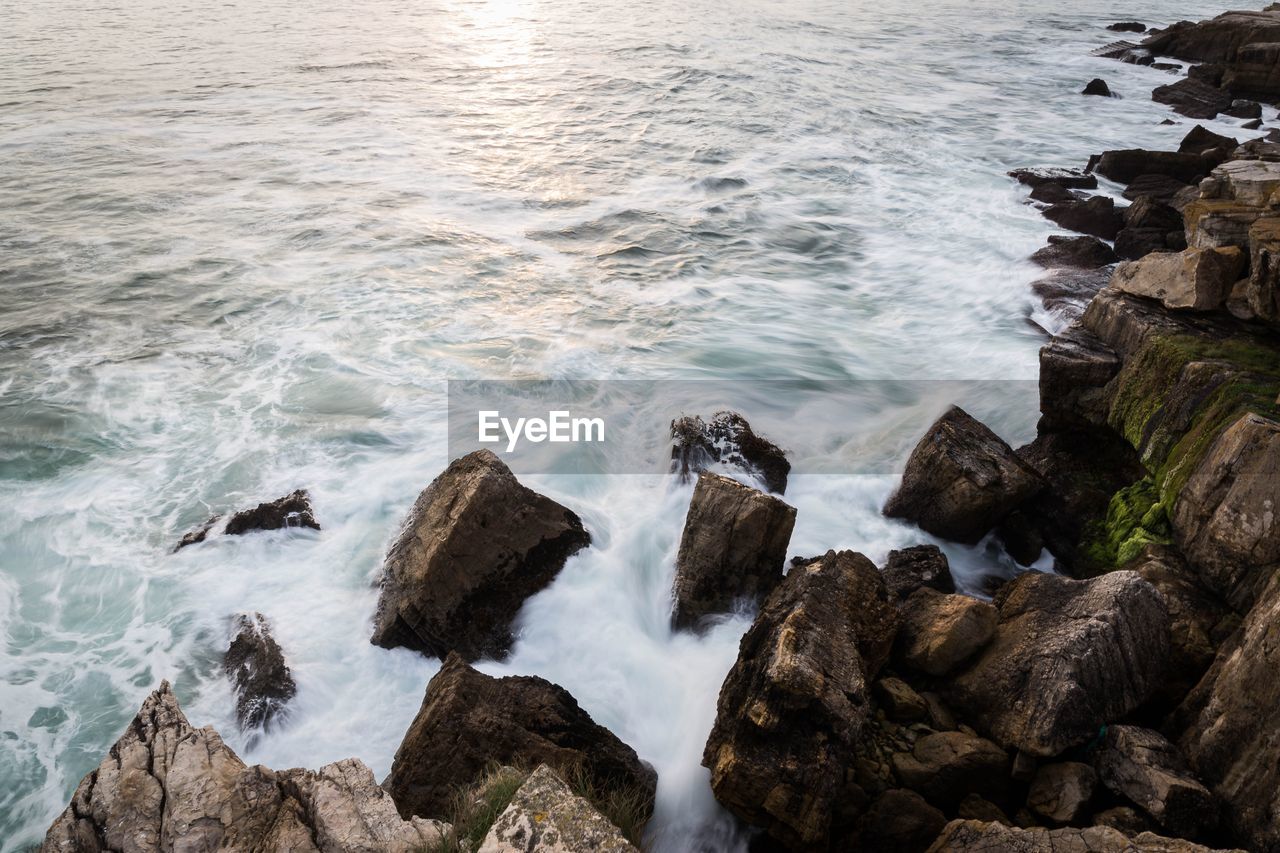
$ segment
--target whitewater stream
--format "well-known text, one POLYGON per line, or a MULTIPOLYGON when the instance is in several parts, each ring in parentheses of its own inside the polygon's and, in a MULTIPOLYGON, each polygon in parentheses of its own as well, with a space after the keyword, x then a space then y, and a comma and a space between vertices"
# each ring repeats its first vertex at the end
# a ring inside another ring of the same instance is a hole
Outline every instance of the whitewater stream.
MULTIPOLYGON (((369 645, 380 561, 415 497, 447 463, 446 379, 737 380, 989 380, 1012 391, 976 398, 973 411, 1014 444, 1034 435, 1037 352, 1053 322, 1032 301, 1028 257, 1053 231, 1004 172, 1028 164, 1078 165, 1103 148, 1174 147, 1193 122, 1161 126, 1169 111, 1148 98, 1167 73, 1090 57, 1117 15, 1156 24, 1217 14, 1227 3, 995 2, 618 3, 613 0, 368 0, 359 4, 49 0, 0 6, 0 851, 33 845, 161 678, 171 679, 193 723, 214 725, 246 760, 284 769, 358 756, 382 778, 439 661, 369 645), (238 732, 220 661, 232 612, 266 613, 299 683, 288 724, 253 740, 238 732), (241 508, 309 488, 323 529, 222 537, 172 554, 177 539, 212 513, 241 508), (1078 90, 1101 75, 1123 99, 1083 98, 1078 90)), ((627 474, 521 476, 581 514, 595 541, 522 609, 513 656, 482 671, 541 675, 559 684, 659 771, 658 805, 648 836, 654 851, 740 850, 745 838, 713 800, 700 760, 719 690, 750 614, 729 617, 703 635, 671 632, 668 622, 676 546, 692 488, 667 475, 669 409, 657 400, 629 425, 627 474)), ((880 395, 869 420, 833 418, 761 392, 744 415, 795 455, 786 500, 799 508, 792 555, 852 547, 880 563, 890 549, 933 539, 878 513, 895 477, 858 460, 900 462, 950 400, 945 383, 880 395)), ((963 585, 1010 567, 995 547, 943 544, 963 585)), ((708 393, 702 415, 724 402, 708 393)))

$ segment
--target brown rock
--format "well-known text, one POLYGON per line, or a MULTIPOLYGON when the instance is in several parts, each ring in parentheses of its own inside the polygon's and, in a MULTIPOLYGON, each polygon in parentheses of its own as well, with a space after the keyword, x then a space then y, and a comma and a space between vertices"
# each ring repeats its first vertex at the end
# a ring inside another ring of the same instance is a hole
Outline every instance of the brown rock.
POLYGON ((1105 177, 1120 183, 1129 183, 1140 176, 1160 175, 1188 184, 1196 183, 1208 174, 1216 163, 1197 154, 1145 150, 1141 149, 1109 150, 1100 155, 1094 170, 1105 177))
POLYGON ((934 676, 941 676, 953 671, 987 644, 995 634, 999 616, 995 606, 969 596, 941 594, 933 590, 923 589, 913 594, 903 605, 903 623, 899 633, 899 653, 902 664, 934 676))
POLYGON ((956 814, 958 818, 966 820, 992 821, 1007 825, 1014 824, 1001 808, 975 793, 969 793, 959 804, 956 809, 956 814))
POLYGON ((1177 112, 1190 118, 1210 119, 1230 108, 1233 100, 1229 92, 1191 78, 1184 78, 1174 83, 1160 86, 1153 90, 1152 100, 1172 107, 1177 112))
POLYGON ((946 555, 935 545, 918 545, 903 549, 890 551, 882 575, 892 601, 904 599, 921 587, 925 587, 948 593, 956 591, 946 555))
POLYGON ((953 807, 972 792, 990 799, 1002 799, 1007 792, 1009 760, 1004 750, 991 741, 961 731, 933 733, 917 740, 911 752, 896 754, 893 759, 894 772, 905 786, 919 792, 930 802, 943 807, 953 807))
POLYGON ((736 602, 747 600, 756 604, 782 580, 787 550, 797 510, 778 499, 724 476, 705 471, 700 474, 692 497, 678 553, 674 593, 675 605, 673 620, 678 628, 692 627, 706 616, 733 611, 736 602))
POLYGON ((314 517, 308 493, 304 490, 298 490, 274 501, 259 504, 257 507, 234 514, 226 525, 224 532, 229 535, 239 535, 254 530, 272 530, 290 527, 303 527, 319 530, 320 526, 314 517))
POLYGON ((929 853, 1053 853, 1215 853, 1211 849, 1182 839, 1172 839, 1145 833, 1131 839, 1112 827, 1064 828, 1055 829, 1010 827, 994 822, 955 820, 948 823, 936 841, 929 849, 929 853))
POLYGON ((1131 725, 1113 725, 1108 727, 1102 742, 1094 754, 1094 762, 1102 782, 1109 790, 1128 799, 1152 817, 1165 829, 1178 836, 1195 837, 1216 826, 1218 806, 1212 794, 1191 774, 1176 747, 1157 732, 1131 725))
POLYGON ((1056 167, 1035 167, 1012 170, 1007 175, 1014 178, 1020 183, 1034 188, 1047 183, 1053 183, 1069 189, 1095 189, 1098 185, 1096 177, 1080 170, 1056 167))
POLYGON ((549 585, 569 557, 591 542, 576 513, 520 484, 508 468, 491 451, 480 450, 454 461, 417 499, 404 530, 386 557, 372 643, 388 648, 403 646, 440 658, 455 650, 468 660, 505 657, 512 643, 511 623, 526 598, 549 585))
POLYGON ((1248 240, 1250 247, 1251 269, 1243 295, 1252 314, 1273 326, 1280 326, 1280 217, 1268 217, 1259 219, 1250 226, 1248 240))
POLYGON ((929 712, 928 704, 918 693, 905 682, 895 677, 883 677, 874 684, 874 695, 891 719, 906 723, 919 721, 925 719, 929 712))
POLYGON ((746 419, 735 412, 721 411, 708 422, 697 416, 683 417, 672 422, 672 470, 685 480, 715 463, 731 465, 747 472, 761 481, 770 492, 781 494, 785 492, 790 466, 782 449, 755 433, 746 419))
MULTIPOLYGON (((1051 235, 1048 239, 1048 245, 1034 253, 1031 257, 1032 261, 1047 268, 1070 267, 1090 269, 1114 263, 1117 259, 1111 248, 1097 238, 1088 236, 1072 237, 1061 235, 1051 235)), ((1177 227, 1182 227, 1180 218, 1177 227)))
POLYGON ((1042 214, 1051 221, 1066 229, 1112 241, 1123 226, 1123 215, 1115 206, 1114 200, 1105 196, 1094 196, 1087 199, 1066 201, 1050 205, 1042 214))
POLYGON ((890 789, 881 794, 871 805, 861 822, 858 834, 851 849, 897 851, 904 853, 920 853, 928 848, 947 822, 945 816, 916 793, 905 789, 890 789))
POLYGON ((1242 251, 1234 246, 1220 249, 1188 249, 1179 253, 1158 253, 1149 255, 1138 261, 1121 264, 1112 276, 1110 286, 1123 292, 1160 300, 1166 307, 1205 311, 1219 309, 1224 305, 1233 285, 1243 271, 1246 260, 1242 251))
POLYGON ((1077 824, 1086 818, 1097 784, 1097 775, 1089 765, 1077 762, 1063 762, 1042 766, 1037 772, 1031 783, 1028 793, 1027 805, 1032 811, 1055 824, 1077 824))

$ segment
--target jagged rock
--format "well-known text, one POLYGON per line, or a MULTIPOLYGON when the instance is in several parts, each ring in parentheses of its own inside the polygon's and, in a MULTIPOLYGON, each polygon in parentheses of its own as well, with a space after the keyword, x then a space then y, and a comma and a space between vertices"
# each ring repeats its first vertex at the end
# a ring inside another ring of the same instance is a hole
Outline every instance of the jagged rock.
POLYGON ((1253 603, 1259 590, 1280 567, 1280 522, 1275 515, 1280 503, 1280 422, 1246 412, 1220 434, 1199 461, 1175 500, 1171 519, 1176 543, 1209 586, 1243 612, 1253 603))
MULTIPOLYGON (((1051 235, 1048 239, 1048 245, 1032 254, 1031 260, 1041 266, 1049 268, 1062 267, 1072 267, 1090 269, 1114 263, 1117 259, 1115 254, 1109 246, 1096 238, 1088 236, 1072 237, 1061 235, 1051 235)), ((1180 218, 1177 225, 1181 226, 1180 218)))
POLYGON ((1113 793, 1125 797, 1155 819, 1166 830, 1181 837, 1195 837, 1216 826, 1218 805, 1209 790, 1191 775, 1183 758, 1175 746, 1157 732, 1131 725, 1110 725, 1107 729, 1102 742, 1093 755, 1100 780, 1113 793))
POLYGON ((1093 196, 1087 199, 1066 201, 1051 205, 1042 212, 1044 216, 1055 223, 1070 230, 1112 241, 1123 225, 1123 214, 1116 209, 1114 200, 1105 196, 1093 196))
POLYGON ((529 766, 544 763, 565 772, 580 769, 600 792, 616 791, 638 797, 652 808, 657 774, 640 760, 635 751, 608 730, 594 722, 565 689, 536 676, 490 677, 474 670, 457 654, 451 654, 427 687, 422 706, 395 754, 391 773, 383 783, 403 816, 444 814, 454 787, 471 783, 491 763, 529 766))
POLYGON ((1037 572, 1024 573, 1003 586, 995 601, 1001 615, 995 638, 972 665, 952 681, 949 692, 952 702, 1001 744, 1047 758, 1093 738, 1101 725, 1121 718, 1144 702, 1165 670, 1169 651, 1168 614, 1159 593, 1135 573, 1120 571, 1084 582, 1037 572))
POLYGON ((1216 63, 1206 63, 1194 64, 1189 67, 1187 76, 1217 87, 1221 86, 1223 77, 1225 73, 1225 65, 1216 63))
POLYGON ((700 475, 692 497, 678 553, 674 594, 675 604, 673 618, 676 627, 691 628, 706 616, 732 611, 736 602, 744 600, 759 601, 782 580, 787 550, 797 510, 780 500, 729 478, 704 470, 700 475))
POLYGON ((1231 642, 1224 644, 1211 669, 1178 713, 1188 723, 1179 740, 1193 769, 1223 802, 1226 820, 1234 834, 1254 850, 1280 850, 1280 751, 1280 678, 1275 677, 1280 670, 1280 574, 1273 572, 1271 581, 1231 642))
POLYGON ((1046 183, 1053 183, 1069 189, 1094 189, 1098 185, 1096 177, 1080 170, 1055 167, 1020 168, 1007 173, 1023 185, 1036 187, 1046 183))
POLYGON ((1143 46, 1153 51, 1185 60, 1210 63, 1229 63, 1236 60, 1239 50, 1246 45, 1257 42, 1280 42, 1280 14, 1273 12, 1232 11, 1220 15, 1210 20, 1197 22, 1181 21, 1144 40, 1143 46))
POLYGON ((1078 762, 1064 762, 1042 766, 1036 773, 1031 782, 1028 793, 1027 804, 1032 811, 1055 824, 1077 824, 1088 815, 1089 806, 1097 786, 1097 775, 1089 765, 1078 762))
POLYGON ((906 723, 919 721, 925 719, 929 712, 928 704, 918 693, 905 682, 898 678, 887 676, 878 680, 874 686, 874 696, 891 719, 906 723))
POLYGON ((1014 509, 1042 488, 1043 482, 1037 473, 1022 461, 1006 443, 985 426, 954 405, 931 426, 909 457, 900 486, 883 508, 886 515, 911 521, 937 536, 964 542, 976 542, 1014 509))
POLYGON ((902 789, 889 789, 882 793, 871 805, 862 819, 857 834, 844 849, 875 851, 899 851, 903 853, 920 853, 929 847, 946 823, 945 815, 913 791, 902 789))
POLYGON ((1211 159, 1195 154, 1134 149, 1104 151, 1098 158, 1094 171, 1112 180, 1127 184, 1142 175, 1159 175, 1175 179, 1187 184, 1195 183, 1207 175, 1216 163, 1211 159))
POLYGON ((1166 250, 1179 251, 1186 248, 1182 215, 1176 210, 1149 197, 1142 196, 1124 211, 1125 225, 1115 239, 1115 254, 1124 259, 1135 260, 1153 252, 1166 250))
MULTIPOLYGON (((1237 99, 1227 109, 1223 110, 1223 114, 1237 118, 1252 119, 1260 119, 1262 112, 1261 105, 1256 101, 1237 99)), ((1280 54, 1272 46, 1272 55, 1280 59, 1280 54)))
POLYGON ((930 802, 943 807, 953 807, 971 792, 989 799, 1002 799, 1007 793, 1009 761, 1008 755, 996 744, 983 738, 960 731, 930 734, 918 739, 910 753, 900 753, 893 756, 893 770, 905 786, 920 793, 930 802))
POLYGON ((1206 311, 1222 308, 1246 262, 1245 254, 1236 246, 1216 249, 1188 249, 1179 253, 1164 252, 1148 255, 1140 260, 1121 264, 1112 276, 1110 286, 1127 293, 1160 300, 1166 307, 1206 311))
MULTIPOLYGON (((318 530, 322 529, 316 520, 307 490, 298 490, 271 502, 264 502, 251 509, 235 513, 223 527, 221 532, 228 535, 240 535, 257 530, 273 530, 291 527, 303 527, 318 530)), ((204 541, 222 518, 216 514, 200 527, 184 535, 174 550, 204 541)))
POLYGON ((987 644, 994 635, 999 617, 995 606, 969 596, 944 594, 930 589, 922 589, 911 595, 902 606, 903 620, 899 633, 899 658, 904 665, 934 676, 944 675, 954 670, 987 644))
POLYGON ((1081 92, 1085 95, 1111 97, 1112 93, 1106 82, 1100 78, 1093 78, 1081 92))
POLYGON ((221 515, 215 515, 211 517, 199 527, 186 533, 174 548, 175 552, 185 547, 205 541, 209 534, 221 519, 221 515))
POLYGON ((511 624, 526 598, 549 585, 571 555, 589 544, 590 538, 576 513, 520 484, 510 470, 491 451, 481 449, 456 460, 421 493, 397 542, 393 545, 385 560, 372 642, 387 648, 402 646, 441 658, 454 650, 470 661, 483 657, 504 657, 512 644, 511 624))
POLYGON ((1123 197, 1131 201, 1135 201, 1141 197, 1146 196, 1156 201, 1178 209, 1174 203, 1175 196, 1184 191, 1198 192, 1198 188, 1166 175, 1156 174, 1140 174, 1131 181, 1122 192, 1123 197))
POLYGON ((833 813, 842 798, 846 768, 852 763, 856 743, 869 715, 868 685, 893 640, 899 618, 875 566, 859 553, 833 551, 821 558, 793 568, 765 602, 754 623, 741 640, 739 654, 720 691, 715 723, 704 751, 703 764, 711 770, 711 787, 718 802, 747 822, 765 829, 776 839, 790 845, 822 844, 832 831, 833 813))
POLYGON ((713 464, 722 463, 734 466, 746 471, 760 480, 770 492, 781 494, 785 492, 790 466, 782 449, 754 433, 746 419, 734 412, 721 411, 707 423, 699 416, 683 417, 672 422, 672 470, 684 480, 713 464))
POLYGON ((281 717, 287 703, 296 693, 296 684, 279 645, 271 634, 269 623, 261 613, 235 615, 232 625, 234 636, 223 658, 224 670, 231 680, 236 697, 237 718, 243 730, 266 727, 281 717))
POLYGON ((1265 213, 1261 208, 1241 203, 1232 199, 1198 198, 1188 203, 1183 210, 1185 225, 1186 244, 1191 248, 1206 249, 1247 246, 1250 227, 1265 213))
POLYGON ((217 850, 233 853, 413 853, 438 842, 448 827, 436 821, 400 818, 390 797, 376 783, 370 770, 356 759, 347 759, 314 771, 298 769, 274 771, 262 766, 247 767, 210 727, 195 729, 189 724, 166 681, 144 703, 137 717, 97 768, 83 779, 66 811, 52 823, 40 853, 140 853, 144 851, 217 850))
POLYGON ((948 593, 956 591, 946 555, 936 545, 918 545, 903 549, 890 551, 882 575, 891 600, 905 599, 918 589, 925 587, 948 593))
POLYGON ((1280 217, 1268 217, 1257 220, 1250 228, 1248 238, 1250 249, 1250 272, 1243 295, 1252 314, 1274 326, 1280 326, 1280 217))
POLYGON ((1216 853, 1209 848, 1181 839, 1170 839, 1147 832, 1130 839, 1115 828, 1104 826, 1053 829, 1008 827, 999 823, 967 820, 954 820, 948 823, 936 841, 929 849, 929 853, 1053 853, 1216 853))
POLYGON ((1182 153, 1200 154, 1217 150, 1233 151, 1239 146, 1239 142, 1234 138, 1212 132, 1198 123, 1194 128, 1185 135, 1179 146, 1178 151, 1182 153))
POLYGON ((518 789, 507 808, 498 816, 479 848, 478 853, 579 853, 583 851, 617 851, 624 853, 637 850, 608 819, 603 816, 586 800, 574 794, 568 786, 551 768, 544 764, 539 766, 518 789))

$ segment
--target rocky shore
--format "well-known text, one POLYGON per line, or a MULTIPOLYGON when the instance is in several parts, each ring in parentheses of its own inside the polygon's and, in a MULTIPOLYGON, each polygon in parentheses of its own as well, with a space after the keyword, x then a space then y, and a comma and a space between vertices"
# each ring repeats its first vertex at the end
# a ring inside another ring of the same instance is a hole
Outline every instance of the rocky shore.
MULTIPOLYGON (((673 422, 673 475, 697 479, 679 546, 673 595, 673 627, 696 632, 718 615, 748 606, 757 614, 723 683, 703 758, 716 800, 756 833, 752 849, 806 851, 1280 851, 1280 279, 1280 136, 1241 141, 1193 125, 1177 151, 1101 151, 1088 163, 1013 171, 1048 219, 1076 234, 1055 236, 1032 258, 1048 272, 1033 285, 1061 326, 1040 352, 1040 420, 1035 441, 1016 449, 958 407, 927 428, 883 512, 940 538, 970 544, 992 535, 1026 571, 989 589, 989 600, 957 592, 944 554, 931 544, 891 552, 882 567, 852 550, 786 559, 797 511, 784 500, 789 465, 783 452, 733 412, 673 422), (1095 193, 1103 178, 1130 204, 1095 193), (1054 572, 1030 570, 1049 553, 1054 572)), ((636 849, 654 805, 657 774, 632 748, 594 721, 565 689, 535 676, 489 678, 469 663, 508 655, 522 602, 546 586, 592 538, 574 511, 522 485, 497 456, 483 450, 454 461, 421 495, 386 559, 370 641, 443 659, 383 782, 355 758, 314 770, 247 767, 212 729, 192 727, 163 683, 50 828, 41 851, 568 851, 636 849)), ((1139 21, 1113 24, 1111 31, 1143 36, 1099 49, 1114 60, 1189 69, 1151 97, 1190 119, 1232 115, 1259 130, 1263 103, 1280 101, 1280 10, 1268 8, 1150 32, 1139 21)), ((266 614, 235 614, 224 664, 242 727, 257 732, 285 719, 296 685, 266 614)), ((289 526, 320 528, 302 491, 188 533, 179 546, 216 547, 216 537, 289 526)), ((1083 94, 1106 97, 1111 87, 1095 79, 1083 94)))

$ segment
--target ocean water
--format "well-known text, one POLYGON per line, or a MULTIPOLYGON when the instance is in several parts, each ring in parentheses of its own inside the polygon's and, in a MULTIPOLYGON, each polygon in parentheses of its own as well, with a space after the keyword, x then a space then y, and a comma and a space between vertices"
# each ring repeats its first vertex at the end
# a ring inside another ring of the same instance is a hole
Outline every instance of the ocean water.
MULTIPOLYGON (((447 464, 446 379, 898 380, 1033 380, 1049 317, 1032 302, 1028 256, 1053 231, 1003 173, 1023 164, 1079 165, 1105 147, 1174 146, 1193 123, 1160 126, 1168 111, 1148 98, 1168 74, 1090 57, 1117 15, 1157 24, 1220 13, 1226 3, 971 2, 626 3, 571 0, 372 0, 359 4, 51 0, 0 6, 0 819, 0 851, 32 845, 160 679, 171 679, 193 723, 215 725, 248 762, 313 767, 354 754, 383 775, 439 662, 367 643, 381 558, 415 496, 447 464), (288 723, 258 739, 238 733, 220 663, 230 613, 258 609, 270 618, 300 686, 288 723), (213 512, 239 508, 307 487, 324 530, 218 538, 173 555, 174 542, 213 512), (1078 89, 1103 75, 1121 99, 1081 98, 1078 89)), ((741 849, 744 835, 712 799, 700 758, 720 686, 750 614, 731 616, 701 637, 668 629, 674 555, 691 488, 665 475, 667 413, 658 404, 626 448, 648 473, 607 476, 528 475, 524 481, 579 511, 596 541, 521 611, 515 654, 485 672, 539 674, 559 683, 660 772, 654 850, 741 849)), ((879 513, 893 476, 798 474, 785 495, 799 510, 792 554, 853 547, 880 562, 889 549, 932 539, 879 513)), ((949 399, 939 391, 882 408, 873 430, 759 395, 748 417, 780 444, 803 446, 798 471, 820 454, 901 459, 949 399)), ((1033 384, 974 409, 1012 443, 1034 434, 1033 384)), ((944 544, 963 583, 1009 567, 995 547, 944 544)))

